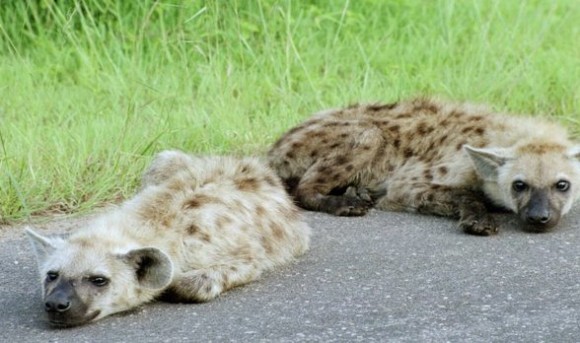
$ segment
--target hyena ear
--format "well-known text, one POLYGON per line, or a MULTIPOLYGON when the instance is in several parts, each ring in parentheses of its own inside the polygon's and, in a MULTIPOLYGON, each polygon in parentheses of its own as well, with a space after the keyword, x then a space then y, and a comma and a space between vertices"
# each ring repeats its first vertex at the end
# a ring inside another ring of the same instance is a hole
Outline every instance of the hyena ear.
POLYGON ((173 272, 173 265, 169 257, 163 252, 157 248, 150 247, 146 248, 136 249, 130 251, 121 257, 135 270, 137 280, 141 286, 150 289, 162 289, 168 286, 172 280, 173 272))
POLYGON ((474 148, 468 145, 464 145, 463 148, 470 158, 479 176, 488 181, 496 181, 498 177, 498 168, 505 164, 505 162, 511 158, 506 149, 499 148, 483 149, 474 148))
POLYGON ((34 249, 37 259, 39 263, 44 261, 51 254, 58 249, 58 247, 65 241, 61 238, 57 237, 50 237, 44 236, 34 231, 30 227, 26 227, 25 231, 34 249))

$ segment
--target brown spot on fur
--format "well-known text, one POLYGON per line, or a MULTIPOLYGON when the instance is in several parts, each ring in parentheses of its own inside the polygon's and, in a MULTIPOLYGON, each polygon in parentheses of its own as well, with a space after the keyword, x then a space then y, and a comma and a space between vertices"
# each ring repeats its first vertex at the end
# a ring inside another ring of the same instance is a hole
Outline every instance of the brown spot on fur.
POLYGON ((393 145, 397 150, 400 146, 400 144, 401 142, 399 138, 398 138, 393 141, 393 145))
POLYGON ((367 109, 370 111, 375 111, 390 110, 394 108, 399 104, 395 102, 396 103, 384 104, 373 104, 368 106, 367 109))
POLYGON ((398 133, 400 128, 400 126, 398 125, 394 125, 387 128, 387 130, 391 131, 393 133, 398 133))
POLYGON ((468 126, 468 127, 463 128, 461 131, 462 134, 466 134, 473 130, 475 128, 471 127, 468 126))
POLYGON ((251 177, 247 178, 244 178, 240 180, 236 180, 236 185, 241 191, 250 192, 255 192, 260 188, 260 184, 258 181, 255 177, 251 177))
POLYGON ((397 119, 402 119, 409 118, 413 115, 410 113, 403 113, 398 115, 394 118, 397 119))
POLYGON ((352 165, 347 165, 345 168, 345 169, 347 172, 351 172, 354 168, 354 166, 352 165))
POLYGON ((426 123, 424 122, 420 122, 417 126, 416 130, 420 135, 424 135, 426 132, 426 123))
POLYGON ((347 133, 343 133, 338 136, 341 138, 346 138, 350 135, 347 133))
POLYGON ((343 155, 341 155, 336 158, 335 162, 340 165, 344 164, 350 161, 351 160, 347 157, 343 155))
POLYGON ((542 142, 544 143, 537 142, 539 143, 527 144, 529 145, 520 146, 517 150, 519 153, 526 154, 526 153, 531 154, 560 153, 564 153, 566 149, 561 145, 556 143, 548 142, 542 142))
POLYGON ((258 204, 255 211, 257 216, 260 217, 264 217, 267 213, 266 209, 263 206, 259 205, 258 204))
POLYGON ((290 151, 286 153, 286 158, 290 159, 294 159, 295 157, 295 153, 291 151, 290 151))
POLYGON ((479 135, 483 135, 485 133, 485 129, 481 127, 477 127, 479 128, 476 128, 474 132, 479 135))
POLYGON ((199 235, 201 240, 207 243, 210 243, 211 241, 211 237, 208 233, 204 232, 201 232, 199 235))
POLYGON ((221 228, 233 222, 232 218, 226 215, 222 216, 221 216, 216 219, 216 226, 221 228))
POLYGON ((264 236, 262 236, 261 239, 261 244, 267 254, 271 254, 273 251, 274 250, 272 245, 269 239, 268 239, 264 236))
POLYGON ((310 153, 310 157, 312 158, 316 158, 318 155, 318 151, 314 150, 310 153))
POLYGON ((293 142, 291 146, 293 150, 294 149, 297 149, 303 146, 303 143, 301 142, 293 142))
POLYGON ((191 208, 191 209, 200 207, 208 204, 213 203, 219 202, 219 199, 218 199, 214 197, 202 194, 198 194, 200 195, 197 195, 192 199, 185 203, 185 207, 186 209, 191 208))
POLYGON ((333 144, 328 148, 333 149, 340 147, 341 145, 341 143, 335 143, 333 144))
POLYGON ((312 138, 317 138, 321 139, 322 138, 327 137, 327 133, 323 131, 313 131, 308 134, 307 137, 312 138))
POLYGON ((415 111, 423 111, 433 113, 437 113, 439 110, 439 106, 435 103, 427 99, 418 99, 417 101, 416 99, 413 109, 415 111))
POLYGON ((431 174, 430 170, 426 170, 425 169, 424 174, 425 179, 431 181, 433 179, 433 175, 431 174))
POLYGON ((275 238, 279 240, 283 238, 285 236, 285 232, 283 228, 278 224, 273 224, 272 228, 272 232, 275 238))
POLYGON ((197 225, 193 224, 192 224, 187 227, 187 233, 191 235, 193 235, 199 232, 199 227, 197 225))
POLYGON ((414 154, 412 149, 410 148, 406 148, 403 153, 405 158, 411 158, 413 155, 414 154))
POLYGON ((444 166, 442 166, 438 168, 438 172, 442 175, 446 175, 448 172, 448 168, 444 166))

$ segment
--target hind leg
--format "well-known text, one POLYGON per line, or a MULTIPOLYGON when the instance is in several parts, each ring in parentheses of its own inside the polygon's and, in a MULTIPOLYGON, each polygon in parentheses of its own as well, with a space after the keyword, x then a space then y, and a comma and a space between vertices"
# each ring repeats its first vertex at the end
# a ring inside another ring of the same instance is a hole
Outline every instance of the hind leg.
POLYGON ((323 157, 316 160, 306 171, 300 179, 294 193, 295 198, 303 208, 324 212, 340 216, 360 216, 366 214, 375 204, 378 198, 384 195, 384 189, 367 189, 368 185, 356 185, 355 176, 365 170, 371 169, 373 161, 382 143, 382 137, 379 130, 366 129, 358 133, 351 134, 351 140, 337 144, 336 149, 330 151, 323 157), (345 187, 346 191, 342 194, 334 194, 333 190, 345 187))
POLYGON ((222 265, 199 269, 194 270, 183 274, 177 277, 159 299, 169 302, 203 302, 211 300, 218 296, 225 291, 234 287, 248 283, 257 279, 261 273, 261 271, 256 264, 252 264, 240 262, 227 265, 222 265))

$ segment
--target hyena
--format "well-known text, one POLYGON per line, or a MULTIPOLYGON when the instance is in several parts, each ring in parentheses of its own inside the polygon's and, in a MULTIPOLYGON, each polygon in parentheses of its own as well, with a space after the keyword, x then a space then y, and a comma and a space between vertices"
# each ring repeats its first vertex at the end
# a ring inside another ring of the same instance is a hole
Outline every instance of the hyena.
POLYGON ((27 231, 38 258, 45 308, 50 323, 56 326, 74 326, 97 320, 111 314, 128 310, 155 299, 177 302, 201 302, 211 300, 226 290, 256 280, 263 271, 291 261, 308 250, 310 229, 273 171, 255 158, 211 157, 193 157, 177 151, 167 151, 159 154, 143 177, 143 185, 138 194, 115 209, 105 213, 89 224, 66 237, 46 237, 31 230, 27 231))
POLYGON ((420 98, 399 103, 360 105, 323 111, 290 130, 278 140, 268 153, 270 166, 276 171, 301 207, 311 210, 346 216, 362 216, 373 206, 385 210, 408 211, 459 218, 460 227, 472 234, 489 235, 497 232, 498 227, 489 213, 493 208, 514 211, 529 230, 544 231, 555 226, 579 195, 580 147, 572 143, 562 127, 535 117, 513 116, 495 113, 482 106, 448 103, 432 99, 420 98))

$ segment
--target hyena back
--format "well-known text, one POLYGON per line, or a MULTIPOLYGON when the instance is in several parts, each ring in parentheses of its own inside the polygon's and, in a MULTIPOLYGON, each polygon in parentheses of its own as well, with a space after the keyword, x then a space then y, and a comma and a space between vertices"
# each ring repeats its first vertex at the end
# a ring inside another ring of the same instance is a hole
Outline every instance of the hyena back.
POLYGON ((160 153, 144 176, 142 189, 136 196, 67 237, 46 237, 28 229, 28 232, 38 257, 45 307, 50 322, 57 326, 73 326, 93 321, 114 313, 129 310, 156 298, 178 302, 196 302, 210 300, 228 289, 256 280, 263 271, 288 262, 308 249, 310 229, 286 193, 277 176, 267 167, 253 158, 236 159, 229 157, 193 157, 174 150, 160 153))
POLYGON ((347 108, 322 111, 289 131, 278 140, 268 153, 269 162, 284 182, 287 189, 303 208, 339 215, 353 216, 364 215, 373 205, 380 209, 417 212, 459 218, 461 228, 470 233, 488 235, 497 232, 497 225, 487 211, 491 207, 500 207, 516 212, 530 230, 544 231, 557 224, 561 216, 568 211, 579 194, 580 148, 568 140, 566 131, 558 125, 536 118, 492 113, 485 107, 466 104, 456 104, 421 98, 405 102, 381 105, 355 105, 347 108))

